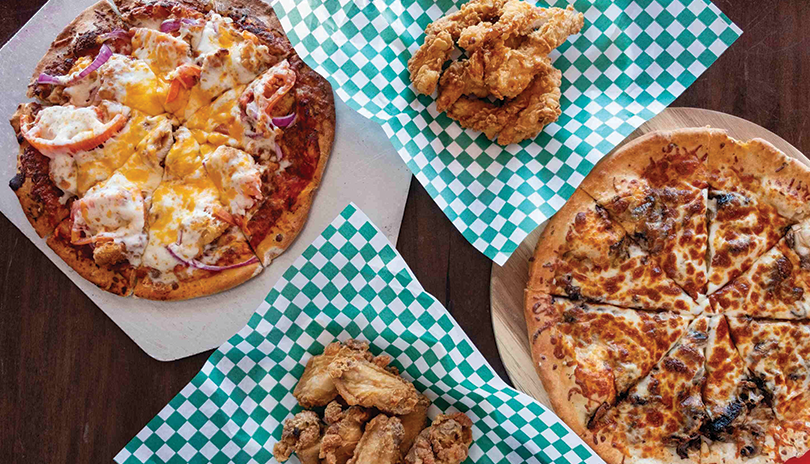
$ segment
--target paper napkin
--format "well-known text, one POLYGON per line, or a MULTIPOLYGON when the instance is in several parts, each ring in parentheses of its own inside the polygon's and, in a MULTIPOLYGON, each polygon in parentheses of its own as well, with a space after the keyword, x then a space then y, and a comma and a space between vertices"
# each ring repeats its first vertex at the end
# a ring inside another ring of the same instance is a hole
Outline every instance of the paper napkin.
POLYGON ((312 67, 330 80, 338 96, 361 114, 381 124, 395 148, 423 186, 468 241, 499 265, 504 263, 525 237, 563 205, 597 161, 639 126, 660 112, 700 76, 743 32, 707 0, 555 0, 537 5, 565 7, 571 4, 585 15, 585 27, 551 55, 555 66, 563 72, 562 115, 535 139, 503 148, 476 131, 462 129, 458 123, 437 112, 433 98, 413 93, 406 63, 424 39, 424 27, 449 12, 455 11, 467 0, 278 0, 273 5, 298 54, 312 67))
POLYGON ((433 419, 439 412, 464 412, 472 419, 474 440, 467 463, 599 463, 603 462, 551 412, 530 397, 510 388, 500 379, 445 308, 422 287, 395 248, 355 205, 349 205, 286 271, 245 327, 215 351, 190 383, 114 457, 117 463, 273 463, 272 447, 280 438, 284 420, 301 410, 292 392, 310 357, 321 353, 326 345, 334 341, 355 338, 369 341, 374 355, 384 352, 394 358, 393 364, 434 402, 429 414, 433 419))

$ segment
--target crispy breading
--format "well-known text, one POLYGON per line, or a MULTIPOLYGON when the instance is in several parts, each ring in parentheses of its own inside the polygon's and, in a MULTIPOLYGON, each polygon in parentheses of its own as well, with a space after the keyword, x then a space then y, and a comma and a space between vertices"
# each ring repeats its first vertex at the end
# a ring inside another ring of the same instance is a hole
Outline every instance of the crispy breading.
POLYGON ((347 464, 398 464, 401 456, 399 447, 404 433, 403 426, 398 418, 380 414, 368 423, 362 437, 356 447, 353 456, 347 464))
POLYGON ((514 143, 536 136, 548 123, 555 121, 561 112, 560 103, 560 95, 561 72, 553 68, 549 73, 538 76, 526 90, 516 98, 502 105, 497 105, 487 101, 463 96, 451 106, 447 112, 448 116, 459 121, 462 126, 484 132, 486 136, 503 145, 514 143))
MULTIPOLYGON (((358 356, 372 361, 373 357, 368 351, 368 342, 349 339, 343 344, 336 342, 329 345, 325 348, 323 354, 312 357, 308 362, 304 372, 294 390, 293 394, 303 408, 308 408, 326 405, 337 397, 337 391, 326 369, 339 353, 349 356, 358 356)), ((382 362, 387 358, 383 358, 378 362, 382 362)))
POLYGON ((302 411, 284 422, 281 440, 273 447, 273 457, 280 462, 286 462, 294 451, 302 464, 318 464, 323 430, 323 426, 317 414, 312 411, 302 411))
POLYGON ((349 356, 337 356, 330 364, 328 368, 329 374, 340 396, 350 405, 358 405, 366 407, 372 407, 391 414, 407 414, 413 411, 419 401, 419 395, 412 384, 372 361, 366 359, 349 356))
POLYGON ((324 421, 330 424, 325 433, 321 444, 320 457, 326 464, 345 464, 352 456, 356 447, 362 436, 364 425, 372 416, 371 411, 360 406, 351 406, 345 410, 338 402, 334 401, 327 405, 324 415, 324 421))
POLYGON ((430 427, 422 431, 404 460, 405 464, 459 464, 467 458, 470 446, 472 442, 471 420, 463 413, 456 413, 448 415, 439 415, 430 427))
POLYGON ((409 451, 420 432, 426 427, 428 418, 427 413, 431 403, 429 399, 424 395, 419 395, 419 401, 411 413, 399 417, 404 429, 404 433, 400 449, 403 456, 409 451))

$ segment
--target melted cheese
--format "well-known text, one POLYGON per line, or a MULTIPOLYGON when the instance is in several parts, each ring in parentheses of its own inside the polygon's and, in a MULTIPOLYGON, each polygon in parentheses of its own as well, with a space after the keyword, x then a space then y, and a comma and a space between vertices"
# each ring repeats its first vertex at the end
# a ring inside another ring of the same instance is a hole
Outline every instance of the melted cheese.
POLYGON ((227 206, 230 213, 239 216, 244 216, 261 198, 261 179, 262 169, 255 162, 251 156, 243 151, 229 147, 222 146, 206 156, 204 165, 209 175, 218 189, 222 203, 227 206))
MULTIPOLYGON (((108 123, 101 120, 98 112, 99 108, 93 107, 77 107, 69 105, 66 106, 51 106, 43 109, 37 114, 36 126, 39 130, 39 137, 47 140, 56 145, 67 145, 77 140, 93 138, 102 134, 108 127, 108 123)), ((128 115, 130 109, 107 101, 101 108, 110 114, 117 113, 128 115)))
POLYGON ((132 47, 132 56, 147 63, 158 77, 163 79, 180 65, 191 62, 189 43, 165 33, 145 28, 133 28, 132 47))
POLYGON ((172 271, 181 262, 169 252, 168 247, 184 261, 194 259, 202 253, 209 244, 215 240, 227 229, 228 225, 213 215, 216 210, 223 207, 219 199, 219 193, 203 166, 203 149, 188 129, 180 128, 177 132, 177 141, 165 159, 166 171, 164 180, 155 193, 150 212, 149 242, 144 254, 143 265, 160 271, 158 275, 152 274, 153 280, 164 283, 176 281, 177 277, 172 271))
POLYGON ((54 183, 63 193, 59 200, 61 204, 65 204, 71 197, 76 196, 78 191, 77 186, 77 169, 75 159, 67 154, 55 154, 50 160, 49 170, 50 176, 54 183))
POLYGON ((78 169, 78 192, 81 196, 94 185, 110 177, 114 171, 124 164, 129 157, 134 153, 137 146, 147 135, 166 119, 166 116, 149 117, 134 109, 126 126, 115 136, 96 149, 78 153, 74 156, 78 169))
POLYGON ((89 104, 99 99, 115 101, 150 115, 157 115, 165 112, 164 104, 168 90, 168 84, 160 80, 152 70, 147 62, 118 54, 113 54, 99 69, 72 85, 66 87, 63 92, 69 96, 71 104, 81 106, 89 104))

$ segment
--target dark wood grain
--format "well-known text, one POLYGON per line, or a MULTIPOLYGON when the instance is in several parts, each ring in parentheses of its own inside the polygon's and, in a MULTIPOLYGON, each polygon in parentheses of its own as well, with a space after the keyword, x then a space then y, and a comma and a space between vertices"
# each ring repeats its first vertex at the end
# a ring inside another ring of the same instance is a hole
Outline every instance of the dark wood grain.
MULTIPOLYGON (((211 352, 167 364, 156 361, 145 354, 6 219, 0 217, 0 463, 37 462, 69 463, 106 462, 194 376, 211 352)), ((805 0, 716 0, 716 4, 745 31, 741 39, 675 102, 675 106, 702 107, 734 114, 772 130, 806 153, 810 153, 810 68, 810 3, 805 0)), ((417 182, 412 182, 398 247, 426 289, 446 306, 497 371, 506 377, 494 341, 489 312, 489 279, 491 262, 468 244, 417 182)), ((41 0, 3 0, 0 4, 0 42, 5 43, 45 1, 41 0)))

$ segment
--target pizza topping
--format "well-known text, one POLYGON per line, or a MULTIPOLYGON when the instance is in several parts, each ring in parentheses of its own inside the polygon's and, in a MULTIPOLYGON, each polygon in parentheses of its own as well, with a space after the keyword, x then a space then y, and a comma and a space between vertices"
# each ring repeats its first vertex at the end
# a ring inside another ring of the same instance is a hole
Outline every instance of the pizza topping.
POLYGON ((261 179, 262 169, 248 153, 231 147, 221 146, 207 156, 204 163, 207 172, 220 192, 220 198, 232 214, 242 218, 263 196, 261 191, 262 183, 261 179))
POLYGON ((123 174, 116 172, 108 181, 89 190, 85 196, 73 203, 72 213, 73 225, 71 243, 78 244, 110 240, 120 245, 120 256, 134 262, 146 246, 145 219, 145 202, 139 186, 129 180, 123 174))
POLYGON ((285 127, 291 124, 295 118, 294 114, 279 118, 272 118, 272 110, 282 97, 292 89, 296 81, 295 71, 291 67, 286 59, 266 71, 263 75, 249 85, 241 96, 239 102, 245 122, 252 127, 259 133, 265 132, 273 126, 285 127), (277 125, 274 120, 281 123, 277 125))
POLYGON ((153 71, 159 76, 163 76, 182 65, 191 63, 191 51, 188 43, 171 35, 146 28, 133 28, 132 47, 132 56, 149 64, 153 71))
POLYGON ((245 261, 234 264, 222 266, 208 265, 194 259, 186 260, 172 250, 171 246, 167 246, 167 251, 176 259, 184 265, 198 269, 214 272, 219 272, 227 270, 239 268, 258 263, 258 258, 255 256, 245 261))
POLYGON ((174 19, 169 19, 162 22, 159 28, 161 32, 166 33, 172 32, 180 30, 180 29, 183 24, 192 25, 198 25, 200 21, 190 18, 172 18, 174 19))
POLYGON ((189 89, 195 85, 201 74, 201 67, 191 64, 183 64, 173 71, 167 77, 171 82, 169 90, 166 98, 166 102, 169 103, 175 100, 178 96, 180 92, 180 88, 189 89))
POLYGON ((94 60, 85 68, 77 72, 64 76, 51 76, 44 73, 40 74, 36 82, 42 84, 67 85, 72 85, 86 77, 99 68, 114 54, 108 45, 103 44, 94 60))
POLYGON ((96 147, 115 135, 126 124, 130 112, 129 108, 110 102, 105 101, 98 106, 79 108, 70 105, 64 106, 53 106, 42 109, 33 120, 27 116, 21 119, 21 131, 26 140, 46 156, 52 157, 58 154, 74 154, 80 151, 89 150, 96 147))
POLYGON ((61 204, 65 204, 69 198, 76 196, 78 192, 77 185, 77 167, 75 159, 67 154, 56 153, 52 157, 49 164, 50 168, 50 175, 55 185, 64 193, 59 200, 61 204))
POLYGON ((273 125, 283 128, 285 128, 291 125, 295 122, 297 116, 296 113, 292 113, 285 116, 279 117, 272 117, 271 121, 273 125))

